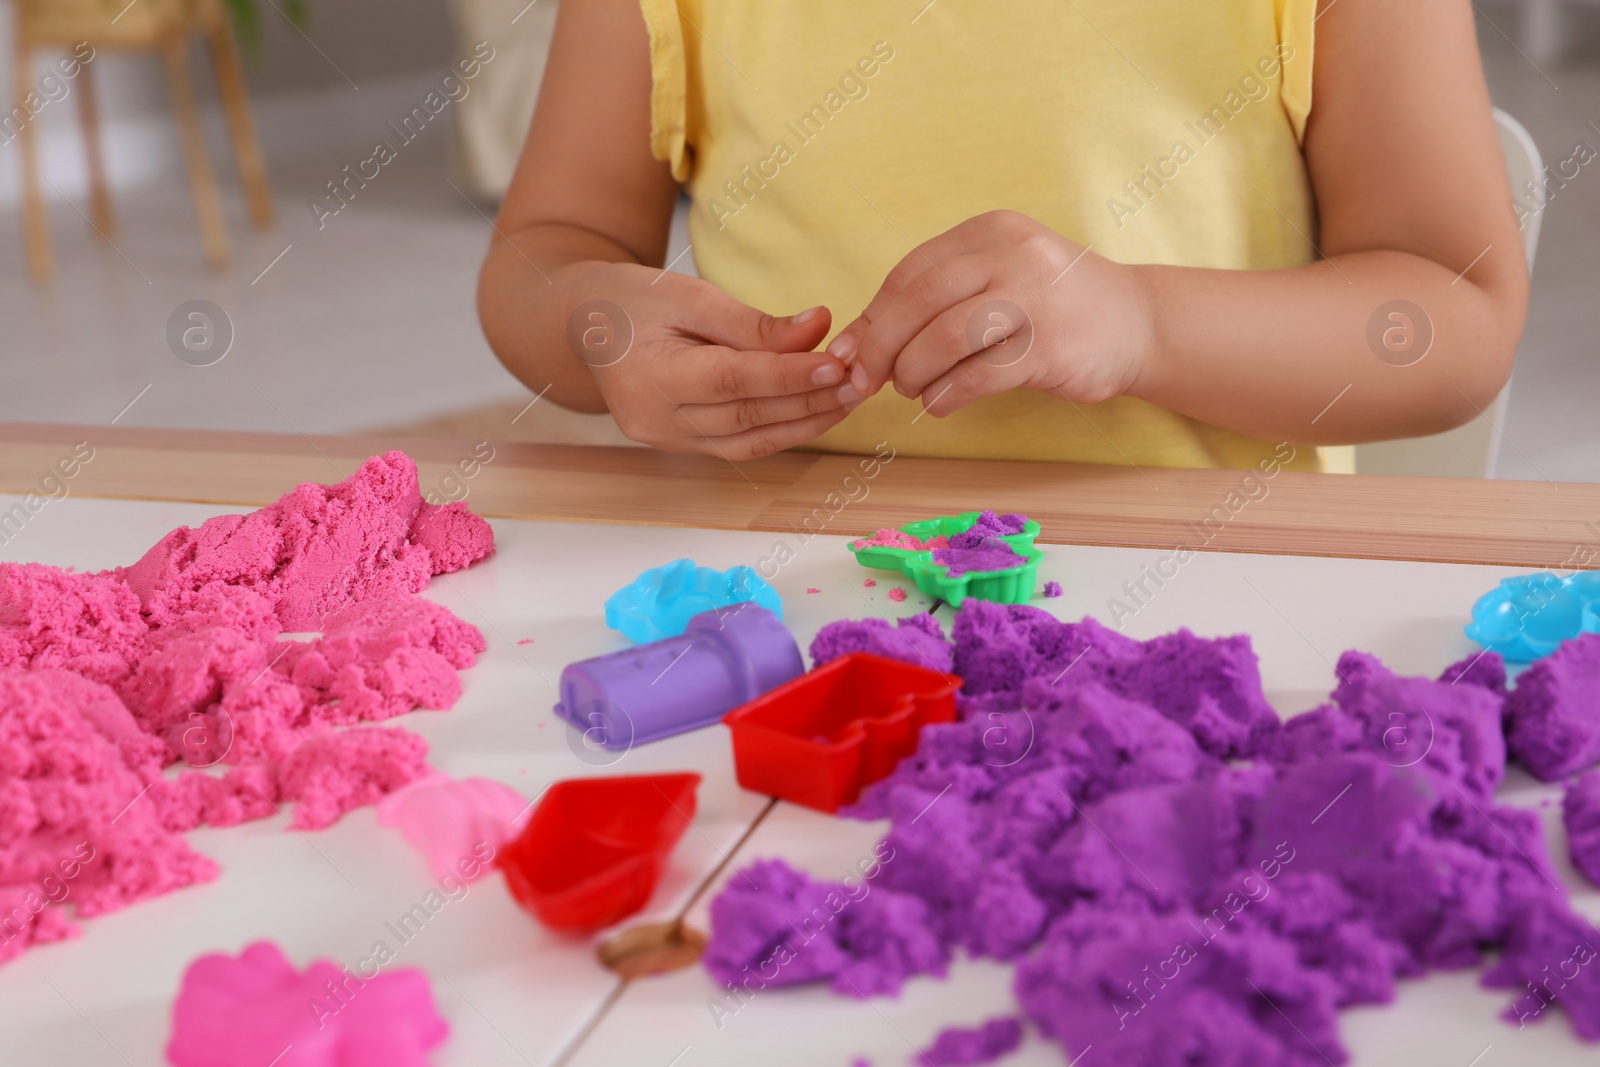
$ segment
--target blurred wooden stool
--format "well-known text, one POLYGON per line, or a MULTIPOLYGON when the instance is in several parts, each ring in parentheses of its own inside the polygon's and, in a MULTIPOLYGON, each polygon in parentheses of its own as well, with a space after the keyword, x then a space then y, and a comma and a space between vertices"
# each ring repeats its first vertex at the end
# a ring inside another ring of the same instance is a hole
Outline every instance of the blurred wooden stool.
MULTIPOLYGON (((263 159, 248 104, 237 43, 221 0, 14 0, 14 85, 19 104, 33 89, 32 58, 35 50, 68 48, 83 42, 100 51, 157 51, 164 62, 207 259, 216 269, 228 266, 229 249, 216 180, 206 154, 185 49, 193 34, 207 41, 253 223, 263 229, 272 225, 273 208, 263 159)), ((43 280, 53 273, 53 259, 32 118, 20 130, 24 185, 26 252, 32 274, 43 280)), ((100 143, 98 105, 93 88, 91 63, 83 64, 75 80, 90 178, 92 224, 107 240, 116 228, 100 143)))

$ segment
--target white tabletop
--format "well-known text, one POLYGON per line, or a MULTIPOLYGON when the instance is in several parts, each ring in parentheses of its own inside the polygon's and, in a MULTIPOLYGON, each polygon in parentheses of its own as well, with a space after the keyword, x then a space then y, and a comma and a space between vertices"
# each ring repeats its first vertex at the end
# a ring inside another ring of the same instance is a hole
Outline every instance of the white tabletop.
MULTIPOLYGON (((676 915, 759 815, 767 800, 737 789, 726 730, 719 726, 636 748, 614 761, 575 753, 566 727, 550 711, 563 665, 627 645, 603 625, 603 599, 645 568, 685 556, 715 568, 760 561, 782 539, 799 551, 773 581, 802 648, 825 622, 880 613, 891 618, 920 607, 915 589, 904 605, 887 600, 892 578, 869 590, 839 538, 599 525, 496 521, 497 554, 469 571, 436 579, 426 594, 483 629, 489 648, 463 676, 465 695, 451 712, 417 712, 396 722, 429 740, 431 764, 450 775, 495 777, 532 799, 552 781, 585 775, 693 770, 703 774, 698 813, 647 910, 622 926, 676 915)), ((706 1003, 718 990, 700 967, 619 986, 593 955, 599 939, 553 936, 515 907, 499 877, 489 877, 446 907, 398 951, 396 964, 423 967, 453 1034, 434 1056, 437 1065, 658 1064, 846 1064, 861 1054, 878 1064, 901 1063, 943 1027, 1015 1012, 1008 967, 986 962, 957 964, 949 981, 914 980, 901 997, 859 1004, 816 988, 767 991, 719 1029, 706 1003)), ((188 835, 222 870, 220 879, 85 922, 80 940, 36 948, 0 968, 0 1045, 6 1064, 163 1063, 172 1001, 186 965, 200 954, 272 938, 300 965, 317 956, 353 965, 433 884, 423 860, 367 808, 349 814, 329 830, 300 835, 276 819, 188 835)), ((1269 699, 1286 715, 1318 704, 1331 688, 1333 662, 1346 647, 1376 652, 1399 672, 1431 675, 1476 649, 1460 632, 1473 600, 1511 570, 1503 568, 1316 558, 1206 554, 1195 557, 1127 622, 1123 632, 1143 639, 1186 625, 1205 636, 1245 632, 1254 638, 1269 699)), ((1481 1067, 1503 1062, 1590 1063, 1562 1018, 1520 1032, 1497 1019, 1506 996, 1478 989, 1474 972, 1403 982, 1396 1007, 1345 1012, 1341 1028, 1358 1064, 1466 1064, 1491 1044, 1481 1067)), ((53 502, 0 550, 0 558, 93 569, 131 562, 168 530, 230 509, 174 503, 73 499, 53 502)), ((777 855, 819 877, 837 878, 870 848, 884 829, 780 804, 740 849, 737 861, 777 855)), ((1063 618, 1109 617, 1106 601, 1164 552, 1048 546, 1039 578, 1061 580, 1066 596, 1033 602, 1063 618)), ((1557 807, 1543 809, 1555 863, 1584 913, 1600 920, 1600 894, 1568 867, 1557 807)), ((1513 771, 1500 799, 1531 807, 1557 794, 1513 771)), ((1059 1047, 1033 1039, 1009 1064, 1063 1063, 1059 1047)), ((707 892, 689 910, 690 923, 704 929, 707 892)))

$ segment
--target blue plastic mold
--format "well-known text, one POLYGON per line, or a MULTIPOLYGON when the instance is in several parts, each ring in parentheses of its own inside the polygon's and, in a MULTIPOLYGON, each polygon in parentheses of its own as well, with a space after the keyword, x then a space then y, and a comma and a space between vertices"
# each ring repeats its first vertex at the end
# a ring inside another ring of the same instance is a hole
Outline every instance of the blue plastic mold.
POLYGON ((701 613, 739 603, 753 602, 782 619, 782 601, 776 591, 747 566, 736 566, 724 572, 698 566, 687 558, 645 571, 631 583, 616 592, 604 603, 606 624, 641 645, 684 633, 690 619, 701 613))
POLYGON ((1528 663, 1553 653, 1564 641, 1585 633, 1600 633, 1600 571, 1586 571, 1563 577, 1547 572, 1508 578, 1478 600, 1472 610, 1473 621, 1464 629, 1468 637, 1511 662, 1528 663))

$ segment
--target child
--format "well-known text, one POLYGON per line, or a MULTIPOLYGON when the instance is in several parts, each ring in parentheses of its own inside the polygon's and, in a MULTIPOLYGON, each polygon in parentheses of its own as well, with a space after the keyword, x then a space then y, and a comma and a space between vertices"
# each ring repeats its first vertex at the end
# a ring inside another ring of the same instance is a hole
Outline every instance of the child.
POLYGON ((1290 467, 1315 467, 1315 452, 1274 443, 1337 444, 1441 432, 1487 409, 1509 375, 1528 297, 1524 253, 1477 53, 1470 0, 905 0, 563 0, 537 111, 479 283, 480 314, 489 342, 512 373, 566 408, 611 413, 627 436, 658 448, 742 458, 794 447, 865 453, 887 440, 899 454, 1245 468, 1296 455, 1290 467), (701 279, 662 269, 679 187, 690 195, 690 238, 701 279))

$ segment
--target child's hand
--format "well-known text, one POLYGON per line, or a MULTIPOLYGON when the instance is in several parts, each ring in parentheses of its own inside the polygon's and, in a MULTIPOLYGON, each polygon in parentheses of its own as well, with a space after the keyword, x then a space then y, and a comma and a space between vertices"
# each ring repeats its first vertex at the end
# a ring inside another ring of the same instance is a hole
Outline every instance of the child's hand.
POLYGON ((938 418, 983 397, 1022 387, 1048 391, 1073 401, 1092 403, 1124 393, 1138 377, 1155 333, 1147 302, 1134 270, 1099 257, 1021 214, 996 210, 970 219, 915 249, 896 265, 864 312, 832 341, 827 352, 852 363, 851 384, 863 395, 872 395, 891 379, 902 396, 922 397, 925 409, 938 418))
POLYGON ((764 455, 809 442, 843 419, 862 400, 846 382, 847 368, 839 359, 812 350, 827 335, 832 318, 826 307, 779 319, 737 302, 710 283, 689 276, 632 264, 593 264, 576 287, 567 339, 575 355, 589 366, 615 420, 627 437, 661 450, 712 454, 735 460, 764 455))

